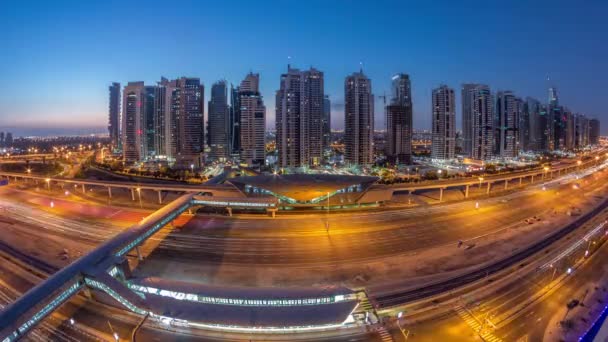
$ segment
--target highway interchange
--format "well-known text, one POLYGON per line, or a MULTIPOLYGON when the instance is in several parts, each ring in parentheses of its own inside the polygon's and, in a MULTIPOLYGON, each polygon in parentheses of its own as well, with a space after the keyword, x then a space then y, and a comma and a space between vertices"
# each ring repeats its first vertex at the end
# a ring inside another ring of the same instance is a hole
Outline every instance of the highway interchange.
MULTIPOLYGON (((438 205, 427 205, 387 210, 375 210, 352 213, 306 214, 280 215, 275 219, 250 214, 232 218, 211 214, 202 214, 180 218, 176 231, 167 227, 161 235, 164 239, 152 239, 148 257, 139 267, 140 274, 220 284, 238 281, 246 285, 288 285, 341 283, 351 286, 369 286, 376 295, 392 291, 397 287, 408 288, 423 281, 436 280, 484 263, 488 263, 518 249, 572 219, 565 213, 572 207, 589 208, 606 194, 604 173, 599 172, 583 180, 573 180, 566 184, 554 184, 543 189, 541 184, 498 196, 438 205), (532 224, 523 221, 534 217, 541 219, 532 224), (582 190, 571 187, 574 182, 581 185, 582 190), (330 222, 328 231, 324 222, 330 222)), ((35 189, 34 185, 23 184, 2 189, 0 205, 6 214, 0 224, 5 231, 12 233, 4 243, 36 257, 39 261, 30 267, 48 272, 65 264, 146 215, 148 211, 122 207, 105 206, 73 195, 67 196, 35 189), (67 248, 67 259, 61 252, 67 248)), ((47 329, 56 339, 79 340, 90 338, 90 329, 104 338, 111 338, 106 320, 125 338, 139 319, 135 315, 122 312, 127 319, 111 319, 119 310, 88 301, 85 306, 70 302, 72 315, 86 330, 74 328, 56 318, 36 331, 47 329), (61 329, 51 329, 53 325, 61 325, 61 329)), ((37 278, 18 264, 2 263, 3 301, 10 301, 44 277, 43 271, 37 278)), ((519 300, 512 293, 527 293, 516 285, 483 305, 499 309, 519 300)), ((528 336, 528 327, 515 318, 501 336, 528 336)), ((360 332, 350 332, 343 337, 329 336, 327 340, 367 340, 380 337, 360 332)), ((446 324, 453 324, 474 339, 461 316, 451 315, 446 324)), ((162 340, 159 330, 145 325, 140 332, 148 340, 162 340)), ((425 331, 433 332, 433 324, 410 327, 417 339, 425 340, 425 331)), ((485 312, 484 306, 479 304, 468 310, 485 312)), ((399 340, 400 332, 392 331, 395 340, 399 340)), ((572 278, 582 281, 592 276, 572 278)), ((527 284, 542 281, 533 278, 527 284)), ((535 290, 532 285, 522 289, 535 290)), ((226 337, 218 335, 206 339, 226 337)))

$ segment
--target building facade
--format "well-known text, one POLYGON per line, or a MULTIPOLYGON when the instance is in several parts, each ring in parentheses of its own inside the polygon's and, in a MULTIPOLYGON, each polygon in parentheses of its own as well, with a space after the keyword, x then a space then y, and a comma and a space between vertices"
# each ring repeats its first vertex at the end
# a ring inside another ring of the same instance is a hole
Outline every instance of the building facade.
POLYGON ((322 72, 313 68, 303 71, 289 67, 286 73, 281 75, 280 88, 276 93, 276 140, 278 152, 278 165, 282 167, 301 167, 320 164, 323 156, 322 149, 322 125, 324 94, 324 77, 322 72))
POLYGON ((462 116, 462 136, 463 142, 462 151, 465 156, 472 156, 473 147, 472 143, 473 139, 473 105, 472 101, 471 94, 478 85, 479 84, 475 84, 470 83, 466 84, 463 84, 461 88, 462 116))
POLYGON ((123 160, 126 166, 141 161, 145 157, 144 121, 144 107, 145 89, 144 82, 129 82, 125 87, 123 93, 122 137, 122 144, 123 160))
POLYGON ((345 130, 344 134, 345 150, 345 163, 353 165, 369 165, 373 163, 373 141, 374 119, 374 101, 371 80, 360 71, 353 74, 345 78, 345 130))
MULTIPOLYGON (((469 121, 471 138, 471 150, 470 157, 479 160, 488 160, 493 157, 494 131, 493 101, 489 86, 480 84, 465 84, 462 93, 463 99, 463 118, 468 111, 469 121)), ((465 136, 465 150, 467 141, 465 136)), ((463 134, 465 131, 465 127, 463 127, 463 134)), ((465 120, 463 119, 463 126, 465 120)))
POLYGON ((453 89, 445 85, 442 85, 432 91, 432 143, 431 154, 433 159, 449 160, 454 158, 455 154, 455 138, 456 134, 455 123, 455 94, 453 89))
POLYGON ((391 82, 391 97, 388 105, 385 109, 385 119, 387 131, 385 153, 388 161, 397 164, 410 164, 412 155, 413 107, 411 92, 411 82, 408 74, 397 74, 392 77, 391 82))
POLYGON ((111 146, 114 151, 120 149, 121 138, 120 131, 120 126, 121 120, 120 116, 121 108, 121 87, 120 83, 114 82, 109 87, 109 113, 108 128, 111 146))
POLYGON ((600 122, 598 119, 594 118, 589 120, 589 128, 588 139, 588 143, 592 145, 596 145, 599 144, 600 130, 600 122))
POLYGON ((331 102, 329 96, 325 95, 323 102, 323 109, 322 128, 323 126, 322 135, 322 143, 323 153, 327 152, 330 148, 331 144, 331 102))
POLYGON ((239 113, 240 120, 239 124, 240 158, 241 162, 249 166, 259 166, 265 164, 265 141, 266 109, 259 88, 259 74, 249 73, 241 83, 239 89, 238 95, 239 97, 238 102, 240 106, 239 113))
POLYGON ((520 106, 519 101, 511 91, 499 91, 496 95, 496 100, 494 110, 494 156, 504 158, 514 158, 518 156, 519 150, 519 112, 520 106))
POLYGON ((208 137, 208 144, 210 149, 209 156, 209 160, 223 161, 227 160, 231 154, 230 145, 230 109, 228 103, 228 90, 226 81, 222 80, 215 83, 211 86, 211 95, 208 104, 208 127, 207 131, 208 137))

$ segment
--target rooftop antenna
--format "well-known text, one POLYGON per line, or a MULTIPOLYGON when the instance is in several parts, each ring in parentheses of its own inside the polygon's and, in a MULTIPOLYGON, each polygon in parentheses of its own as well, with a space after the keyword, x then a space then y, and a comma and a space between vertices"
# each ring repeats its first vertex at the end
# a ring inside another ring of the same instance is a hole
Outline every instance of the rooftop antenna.
POLYGON ((360 68, 360 73, 364 73, 362 71, 363 66, 363 62, 361 61, 359 62, 360 68))
POLYGON ((288 69, 289 71, 290 67, 291 56, 287 56, 288 62, 288 69))

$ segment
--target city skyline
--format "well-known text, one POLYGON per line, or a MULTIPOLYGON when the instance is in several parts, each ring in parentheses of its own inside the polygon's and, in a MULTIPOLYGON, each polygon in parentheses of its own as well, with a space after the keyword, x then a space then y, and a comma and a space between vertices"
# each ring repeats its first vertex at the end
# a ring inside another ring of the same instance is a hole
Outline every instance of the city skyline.
MULTIPOLYGON (((221 4, 203 5, 192 3, 182 9, 171 8, 165 14, 169 23, 181 14, 196 19, 188 38, 200 38, 200 43, 184 45, 183 38, 173 44, 170 39, 177 31, 166 29, 150 28, 151 34, 141 42, 133 42, 122 35, 123 29, 134 25, 117 13, 107 14, 105 7, 94 4, 80 4, 73 9, 63 3, 33 8, 14 5, 4 11, 2 26, 8 38, 6 45, 8 53, 1 57, 7 81, 0 96, 0 126, 22 127, 77 128, 103 127, 107 126, 107 87, 113 82, 124 84, 131 80, 141 80, 153 85, 161 74, 169 78, 198 77, 206 87, 205 98, 210 98, 211 85, 222 78, 235 85, 250 71, 261 74, 260 88, 267 107, 266 128, 275 127, 274 94, 278 86, 277 79, 290 62, 294 68, 306 69, 311 66, 325 73, 325 92, 332 102, 332 128, 342 129, 344 120, 343 79, 363 64, 363 71, 376 85, 374 92, 377 97, 389 92, 389 78, 398 72, 411 75, 414 129, 431 129, 431 91, 442 83, 457 90, 464 83, 488 84, 493 91, 512 90, 518 98, 533 97, 545 102, 548 87, 557 86, 560 100, 575 112, 585 113, 590 118, 606 119, 601 94, 602 73, 607 71, 601 64, 608 52, 606 48, 593 43, 600 32, 602 3, 591 4, 584 9, 561 2, 503 7, 490 4, 477 10, 485 32, 478 33, 487 38, 500 37, 501 43, 480 39, 487 55, 479 56, 464 47, 474 28, 466 25, 467 5, 420 5, 413 8, 395 4, 371 10, 349 6, 347 18, 334 18, 331 13, 344 9, 344 4, 322 4, 313 2, 291 21, 287 21, 276 7, 265 3, 250 11, 231 8, 234 26, 219 22, 210 14, 209 7, 221 12, 229 10, 221 4), (404 25, 403 29, 412 31, 412 41, 405 48, 391 43, 397 37, 390 29, 396 25, 404 25), (518 12, 519 30, 504 32, 496 19, 518 12), (504 55, 504 42, 525 51, 533 47, 537 53, 515 58, 504 55), (245 25, 256 27, 257 37, 246 43, 238 43, 246 32, 245 25), (352 25, 353 19, 366 19, 375 25, 358 28, 352 25), (545 25, 565 15, 573 19, 558 26, 545 25), (179 54, 194 54, 200 57, 186 63, 180 62, 179 54), (31 94, 24 91, 34 81, 40 91, 31 94), (24 40, 32 41, 34 47, 26 51, 19 43, 24 40), (145 61, 130 57, 141 52, 150 56, 145 61), (180 47, 175 56, 166 54, 175 43, 180 47), (67 35, 72 25, 78 25, 79 35, 67 35), (438 53, 438 45, 447 46, 449 53, 438 53), (371 49, 360 50, 359 43, 367 43, 371 49), (303 24, 313 32, 301 33, 303 24), (285 28, 279 32, 272 29, 278 25, 285 28), (120 54, 98 52, 121 50, 120 54), (247 18, 245 24, 237 24, 241 18, 247 18), (92 24, 87 26, 79 25, 85 20, 92 24), (447 20, 439 20, 442 14, 447 14, 447 20), (552 53, 557 47, 561 53, 552 53)), ((161 17, 161 8, 153 4, 144 9, 143 17, 149 19, 161 17)), ((456 99, 457 129, 462 127, 459 98, 456 99)), ((385 127, 383 115, 376 115, 375 128, 385 127)), ((382 103, 376 99, 375 113, 382 113, 382 103)))

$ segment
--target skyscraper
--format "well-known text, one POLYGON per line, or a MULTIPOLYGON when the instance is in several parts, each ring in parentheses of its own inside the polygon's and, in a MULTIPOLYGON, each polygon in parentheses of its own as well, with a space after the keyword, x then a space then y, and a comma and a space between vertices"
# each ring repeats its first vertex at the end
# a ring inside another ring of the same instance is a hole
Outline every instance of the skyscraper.
MULTIPOLYGON (((471 138, 471 151, 470 156, 475 159, 482 160, 487 160, 493 158, 493 145, 494 141, 493 120, 494 122, 492 97, 489 86, 480 84, 465 84, 462 89, 463 103, 463 132, 465 132, 465 121, 469 121, 471 138)), ((465 136, 465 150, 467 141, 465 136)))
POLYGON ((589 145, 589 121, 583 114, 578 114, 574 116, 575 137, 574 135, 575 145, 576 148, 582 148, 589 145))
POLYGON ((344 136, 345 142, 345 161, 350 164, 357 165, 370 165, 374 162, 373 153, 374 103, 371 80, 360 71, 353 74, 345 78, 345 132, 344 136))
MULTIPOLYGON (((588 135, 589 139, 588 140, 590 145, 595 145, 599 144, 600 128, 600 122, 598 119, 594 118, 589 120, 589 131, 588 135)), ((7 139, 5 140, 8 140, 8 132, 7 135, 7 139)))
POLYGON ((278 164, 283 167, 299 167, 319 164, 322 159, 322 124, 324 92, 323 73, 313 68, 306 71, 302 71, 289 67, 286 74, 281 75, 280 88, 276 93, 276 139, 279 156, 278 164))
POLYGON ((570 151, 576 147, 575 141, 576 137, 575 126, 575 120, 574 115, 569 109, 565 108, 564 109, 563 117, 565 122, 565 148, 570 151))
POLYGON ((531 150, 530 137, 531 136, 530 129, 530 114, 528 110, 527 100, 524 100, 520 98, 517 98, 519 123, 518 122, 519 130, 519 151, 527 151, 531 150))
POLYGON ((201 167, 201 154, 204 149, 204 87, 200 82, 200 78, 191 78, 183 77, 177 80, 177 88, 174 92, 174 109, 176 112, 178 134, 177 155, 176 162, 183 167, 188 167, 192 165, 196 167, 201 167))
MULTIPOLYGON (((391 84, 391 97, 389 105, 385 109, 385 118, 387 130, 385 153, 389 162, 400 164, 407 164, 411 163, 413 107, 411 93, 411 84, 409 75, 405 74, 397 74, 392 77, 391 84)), ((373 111, 372 113, 372 138, 373 136, 373 111)), ((370 82, 370 94, 371 92, 371 80, 370 82)))
POLYGON ((144 126, 144 115, 143 111, 144 95, 144 82, 129 82, 125 87, 123 93, 122 137, 123 162, 128 165, 138 162, 144 158, 144 138, 143 134, 144 126))
POLYGON ((108 128, 112 149, 119 149, 120 147, 121 136, 120 135, 120 118, 121 94, 120 83, 114 82, 109 87, 109 115, 108 128))
POLYGON ((539 101, 531 97, 527 97, 523 105, 523 115, 520 121, 520 129, 527 135, 521 143, 523 150, 532 151, 542 151, 544 132, 546 125, 546 121, 541 115, 541 105, 539 101))
POLYGON ((225 161, 230 156, 230 119, 228 102, 227 85, 226 81, 222 80, 213 84, 211 88, 211 97, 208 103, 208 143, 210 148, 210 152, 209 156, 211 160, 225 161))
POLYGON ((240 156, 240 107, 239 88, 237 85, 236 89, 231 83, 231 97, 229 121, 230 143, 230 152, 233 157, 237 157, 240 156))
POLYGON ((471 156, 473 150, 472 146, 473 132, 473 120, 472 122, 473 110, 471 92, 479 85, 475 84, 463 84, 461 89, 462 111, 462 123, 463 145, 463 153, 467 156, 471 156))
POLYGON ((240 156, 241 162, 245 163, 249 166, 261 165, 265 164, 265 122, 266 108, 259 90, 259 74, 249 73, 241 83, 239 88, 240 120, 239 126, 240 136, 240 156))
POLYGON ((4 132, 0 132, 0 147, 3 147, 5 142, 5 134, 4 132))
POLYGON ((494 155, 504 158, 512 158, 517 157, 519 150, 519 119, 518 115, 519 111, 519 102, 511 91, 499 91, 496 96, 494 123, 494 155))
POLYGON ((322 132, 323 136, 322 140, 323 144, 322 143, 323 152, 329 149, 331 144, 331 104, 329 96, 325 95, 323 103, 323 113, 322 124, 323 128, 322 132))
MULTIPOLYGON (((155 88, 154 107, 154 129, 155 133, 154 137, 154 149, 158 158, 170 160, 169 155, 171 152, 168 139, 170 139, 171 133, 169 129, 171 109, 171 99, 167 97, 167 86, 169 85, 169 81, 162 76, 160 81, 155 88)), ((172 93, 169 90, 169 95, 172 93)))
POLYGON ((156 132, 155 129, 155 106, 156 86, 145 86, 144 89, 143 113, 144 117, 143 127, 144 133, 143 132, 144 147, 143 156, 144 158, 153 157, 157 154, 155 147, 156 132))
POLYGON ((455 151, 455 97, 454 90, 445 85, 442 85, 432 91, 432 158, 437 159, 453 159, 455 151))

